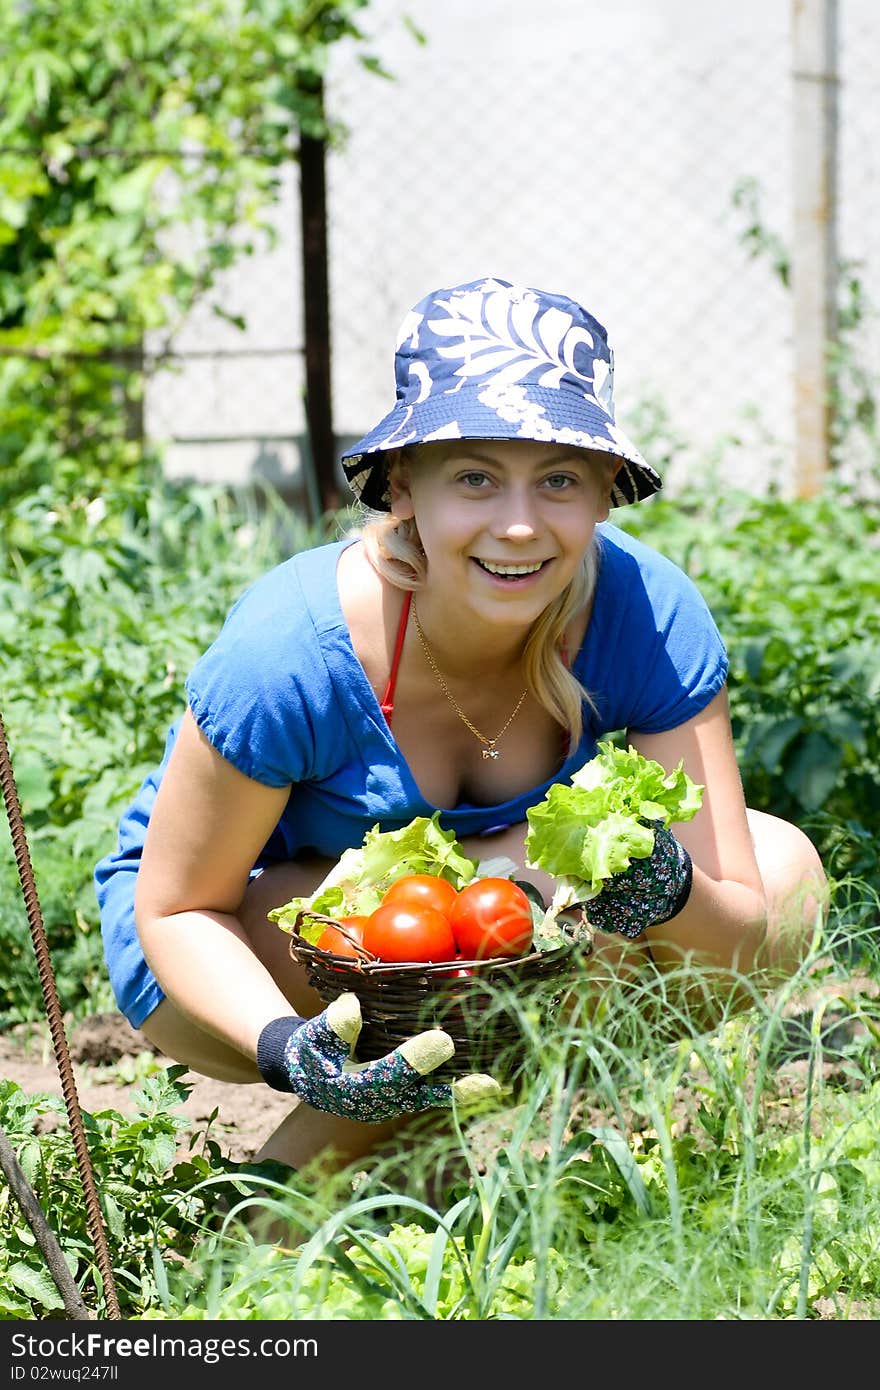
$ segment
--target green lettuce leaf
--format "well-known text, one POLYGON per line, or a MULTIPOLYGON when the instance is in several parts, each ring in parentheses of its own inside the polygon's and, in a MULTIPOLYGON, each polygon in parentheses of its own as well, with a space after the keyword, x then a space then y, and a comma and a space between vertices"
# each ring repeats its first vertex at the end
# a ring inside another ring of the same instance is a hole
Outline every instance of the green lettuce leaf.
POLYGON ((691 820, 701 806, 703 789, 684 772, 682 762, 671 773, 630 746, 624 750, 608 742, 601 742, 596 757, 573 775, 571 785, 552 784, 543 800, 527 811, 529 827, 524 845, 529 866, 542 869, 560 881, 552 905, 554 912, 573 902, 585 902, 597 895, 609 877, 628 868, 633 859, 650 856, 654 846, 654 825, 691 820))
MULTIPOLYGON (((365 836, 361 847, 347 850, 311 896, 294 898, 269 912, 268 917, 285 929, 292 930, 300 913, 311 912, 335 918, 357 914, 369 914, 377 907, 391 883, 404 875, 425 873, 445 878, 458 889, 476 875, 478 863, 463 854, 454 833, 439 827, 439 811, 429 818, 418 817, 399 830, 383 832, 375 825, 365 836)), ((309 927, 301 927, 302 933, 310 941, 309 927)))

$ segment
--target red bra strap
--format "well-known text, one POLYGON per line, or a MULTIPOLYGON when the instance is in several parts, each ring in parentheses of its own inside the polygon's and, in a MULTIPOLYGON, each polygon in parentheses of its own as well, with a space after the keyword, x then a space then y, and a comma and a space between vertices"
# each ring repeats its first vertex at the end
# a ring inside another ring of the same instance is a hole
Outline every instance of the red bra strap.
POLYGON ((399 621, 395 646, 389 678, 380 706, 387 723, 390 725, 394 707, 394 693, 399 665, 405 637, 412 598, 412 591, 406 591, 399 621))

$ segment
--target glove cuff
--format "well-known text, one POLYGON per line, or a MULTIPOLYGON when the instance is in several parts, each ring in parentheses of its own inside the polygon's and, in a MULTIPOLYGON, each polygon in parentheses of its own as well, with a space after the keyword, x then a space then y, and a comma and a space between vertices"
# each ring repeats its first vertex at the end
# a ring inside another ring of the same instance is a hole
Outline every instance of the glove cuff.
POLYGON ((655 921, 653 925, 660 925, 670 920, 676 916, 684 909, 691 893, 693 881, 693 866, 691 857, 686 849, 676 838, 674 843, 677 854, 679 871, 681 875, 681 882, 677 892, 668 907, 666 914, 655 921))
POLYGON ((292 1087, 286 1059, 286 1048, 292 1036, 305 1024, 306 1020, 296 1015, 276 1018, 264 1027, 258 1039, 256 1058, 258 1068, 264 1080, 273 1089, 283 1092, 292 1093, 292 1087))

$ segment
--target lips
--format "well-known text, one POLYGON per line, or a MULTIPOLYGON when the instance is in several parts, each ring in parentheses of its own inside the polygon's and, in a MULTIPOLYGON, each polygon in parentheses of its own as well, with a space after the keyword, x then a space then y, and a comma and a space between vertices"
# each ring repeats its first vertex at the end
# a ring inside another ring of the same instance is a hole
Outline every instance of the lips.
POLYGON ((477 565, 486 572, 501 578, 512 579, 523 578, 536 573, 543 569, 549 561, 521 562, 517 563, 505 562, 495 562, 474 557, 477 565))

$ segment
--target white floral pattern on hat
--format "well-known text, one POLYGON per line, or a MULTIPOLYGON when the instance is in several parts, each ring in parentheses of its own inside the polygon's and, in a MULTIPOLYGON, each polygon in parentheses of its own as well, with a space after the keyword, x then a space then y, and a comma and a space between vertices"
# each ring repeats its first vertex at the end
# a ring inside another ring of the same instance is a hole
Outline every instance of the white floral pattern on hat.
POLYGON ((613 397, 613 357, 604 327, 572 299, 490 278, 428 294, 403 318, 395 355, 396 405, 373 430, 343 454, 343 468, 355 494, 369 507, 389 508, 383 451, 415 443, 451 438, 522 439, 553 442, 611 453, 622 460, 612 493, 612 504, 619 505, 647 498, 663 486, 659 476, 615 423, 613 397))

